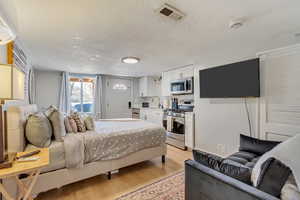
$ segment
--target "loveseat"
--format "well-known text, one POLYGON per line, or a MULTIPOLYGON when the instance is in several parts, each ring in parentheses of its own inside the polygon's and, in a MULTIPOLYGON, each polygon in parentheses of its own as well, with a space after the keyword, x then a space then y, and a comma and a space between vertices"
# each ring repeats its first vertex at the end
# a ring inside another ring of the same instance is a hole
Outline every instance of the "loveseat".
POLYGON ((258 160, 263 154, 269 151, 280 143, 278 142, 260 140, 241 135, 239 151, 225 158, 220 158, 220 157, 195 150, 193 152, 195 160, 189 160, 185 161, 185 199, 188 200, 278 200, 278 198, 256 188, 251 185, 250 181, 251 171, 258 160), (219 161, 226 164, 223 166, 218 164, 219 161), (248 171, 250 172, 245 173, 241 170, 248 171))

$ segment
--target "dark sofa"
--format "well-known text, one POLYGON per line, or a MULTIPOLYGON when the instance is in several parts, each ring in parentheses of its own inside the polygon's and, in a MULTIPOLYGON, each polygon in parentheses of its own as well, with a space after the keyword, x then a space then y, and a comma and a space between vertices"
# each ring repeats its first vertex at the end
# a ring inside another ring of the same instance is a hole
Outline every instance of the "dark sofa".
MULTIPOLYGON (((216 170, 211 167, 207 166, 203 163, 193 160, 187 160, 185 163, 185 199, 188 200, 279 200, 278 198, 273 196, 254 187, 250 183, 246 183, 238 180, 216 170)), ((238 152, 224 159, 226 162, 238 166, 242 166, 250 169, 251 170, 261 155, 275 147, 279 142, 259 140, 241 135, 240 142, 240 148, 238 152)), ((194 157, 197 156, 197 151, 193 151, 194 157)))

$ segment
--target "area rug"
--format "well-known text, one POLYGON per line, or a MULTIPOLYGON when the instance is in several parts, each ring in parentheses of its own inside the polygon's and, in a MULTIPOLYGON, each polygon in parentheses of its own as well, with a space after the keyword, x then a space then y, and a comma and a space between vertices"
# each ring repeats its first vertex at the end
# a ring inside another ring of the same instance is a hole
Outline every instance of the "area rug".
POLYGON ((134 191, 124 195, 116 199, 117 200, 184 200, 184 171, 179 171, 181 172, 178 172, 173 175, 166 177, 148 185, 146 185, 134 191))

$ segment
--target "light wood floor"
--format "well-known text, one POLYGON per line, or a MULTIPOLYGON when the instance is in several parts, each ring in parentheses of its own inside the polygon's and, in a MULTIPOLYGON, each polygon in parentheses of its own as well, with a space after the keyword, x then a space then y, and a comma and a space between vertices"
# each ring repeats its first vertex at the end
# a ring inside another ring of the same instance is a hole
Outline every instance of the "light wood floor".
POLYGON ((107 180, 107 177, 105 175, 101 175, 88 179, 72 184, 44 193, 40 194, 37 198, 37 200, 84 200, 112 200, 143 185, 153 182, 153 181, 171 174, 182 169, 184 164, 184 160, 192 158, 192 153, 187 151, 183 151, 168 145, 167 152, 166 163, 164 164, 161 163, 161 158, 158 158, 128 167, 126 168, 120 169, 119 173, 113 174, 111 180, 107 180))

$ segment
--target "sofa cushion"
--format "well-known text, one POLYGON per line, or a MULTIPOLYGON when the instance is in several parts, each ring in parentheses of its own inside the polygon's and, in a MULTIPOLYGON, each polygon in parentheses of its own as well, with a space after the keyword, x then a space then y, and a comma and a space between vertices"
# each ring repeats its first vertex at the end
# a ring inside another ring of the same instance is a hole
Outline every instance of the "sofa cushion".
POLYGON ((230 160, 234 162, 238 163, 244 166, 252 169, 257 161, 258 161, 259 157, 258 155, 253 153, 242 151, 235 153, 230 156, 226 158, 226 160, 230 160))
POLYGON ((219 171, 219 167, 221 163, 223 160, 223 158, 219 157, 219 156, 204 152, 197 150, 193 150, 193 152, 194 160, 206 166, 216 170, 219 171))
POLYGON ((257 188, 272 195, 276 197, 280 197, 281 191, 284 185, 288 179, 291 174, 291 171, 289 167, 288 167, 278 160, 274 158, 270 158, 264 162, 261 167, 261 172, 258 178, 258 183, 257 188))
POLYGON ((241 134, 240 137, 240 146, 239 150, 241 151, 248 152, 256 154, 260 156, 269 151, 279 144, 281 142, 269 141, 265 140, 261 140, 256 138, 249 137, 241 134))
POLYGON ((245 166, 241 165, 236 165, 235 163, 231 163, 224 161, 223 161, 220 166, 220 172, 231 177, 248 184, 251 184, 251 169, 245 166))
POLYGON ((226 175, 246 183, 250 185, 251 179, 251 169, 239 163, 228 159, 224 159, 218 156, 204 152, 197 150, 193 150, 194 160, 210 168, 220 172, 226 175))

